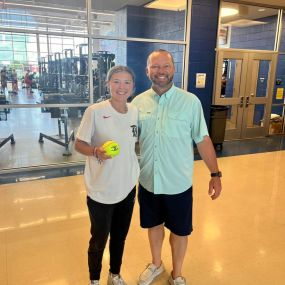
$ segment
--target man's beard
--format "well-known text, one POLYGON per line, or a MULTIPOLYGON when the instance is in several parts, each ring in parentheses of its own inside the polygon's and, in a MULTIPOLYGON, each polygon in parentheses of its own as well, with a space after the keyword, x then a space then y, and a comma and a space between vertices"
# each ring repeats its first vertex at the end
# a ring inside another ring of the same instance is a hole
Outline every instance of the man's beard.
POLYGON ((153 76, 151 79, 151 80, 153 84, 153 85, 157 86, 161 88, 165 87, 171 84, 172 84, 174 75, 170 77, 170 76, 167 75, 165 76, 167 80, 162 82, 158 79, 158 76, 153 76))

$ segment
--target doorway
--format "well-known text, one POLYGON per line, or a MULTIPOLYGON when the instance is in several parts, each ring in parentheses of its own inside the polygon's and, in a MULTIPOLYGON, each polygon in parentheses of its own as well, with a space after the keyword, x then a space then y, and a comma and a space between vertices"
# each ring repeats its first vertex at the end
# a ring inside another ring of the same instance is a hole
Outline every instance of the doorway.
POLYGON ((219 105, 225 105, 229 107, 226 124, 225 140, 243 139, 259 137, 263 137, 267 135, 269 126, 272 97, 276 66, 277 56, 277 52, 220 49, 217 52, 216 77, 216 81, 214 95, 214 104, 219 105))

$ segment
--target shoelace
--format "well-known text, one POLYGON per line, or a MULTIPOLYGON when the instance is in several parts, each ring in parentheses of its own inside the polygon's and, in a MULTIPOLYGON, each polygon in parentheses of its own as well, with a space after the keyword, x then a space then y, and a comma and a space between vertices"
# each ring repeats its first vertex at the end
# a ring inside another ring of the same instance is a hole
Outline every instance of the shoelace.
POLYGON ((116 284, 124 285, 125 284, 123 280, 120 275, 116 275, 118 276, 115 276, 111 279, 114 279, 112 280, 116 282, 116 284))
POLYGON ((184 285, 185 284, 185 280, 183 278, 179 278, 179 279, 174 281, 174 284, 177 285, 184 285))
POLYGON ((156 271, 157 269, 156 265, 155 267, 151 262, 147 267, 147 269, 151 271, 152 273, 156 271))

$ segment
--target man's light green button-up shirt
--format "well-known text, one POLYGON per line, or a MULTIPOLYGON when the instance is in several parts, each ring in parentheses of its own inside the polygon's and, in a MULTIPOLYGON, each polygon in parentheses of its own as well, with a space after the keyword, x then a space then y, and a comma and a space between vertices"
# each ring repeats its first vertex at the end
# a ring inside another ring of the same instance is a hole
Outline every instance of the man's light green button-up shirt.
POLYGON ((156 194, 177 194, 183 192, 192 186, 193 168, 194 163, 193 140, 197 143, 201 142, 208 133, 201 104, 199 100, 195 95, 178 88, 173 85, 166 93, 160 96, 156 94, 152 88, 134 98, 132 102, 139 109, 139 139, 141 156, 140 161, 141 172, 140 175, 140 184, 147 190, 156 194))

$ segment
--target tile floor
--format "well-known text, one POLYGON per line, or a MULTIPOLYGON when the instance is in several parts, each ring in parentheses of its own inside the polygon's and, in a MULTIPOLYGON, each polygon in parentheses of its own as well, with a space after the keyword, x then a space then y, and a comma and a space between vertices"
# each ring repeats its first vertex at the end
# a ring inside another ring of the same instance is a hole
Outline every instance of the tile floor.
MULTIPOLYGON (((211 201, 207 195, 208 172, 202 161, 195 161, 194 188, 194 231, 189 240, 189 245, 184 265, 184 274, 190 285, 283 285, 285 278, 285 213, 284 209, 285 171, 285 151, 270 152, 218 158, 223 174, 223 194, 217 201, 211 201)), ((89 224, 85 202, 86 197, 82 175, 0 185, 0 285, 88 285, 88 274, 86 252, 89 236, 89 224)), ((147 237, 147 232, 139 227, 138 206, 136 202, 132 223, 126 245, 122 274, 129 285, 135 285, 139 273, 150 260, 147 237)), ((171 268, 171 258, 166 234, 163 250, 163 258, 167 271, 152 284, 156 285, 165 285, 171 268)), ((102 284, 106 284, 106 279, 108 268, 108 254, 106 250, 103 262, 102 284)))

